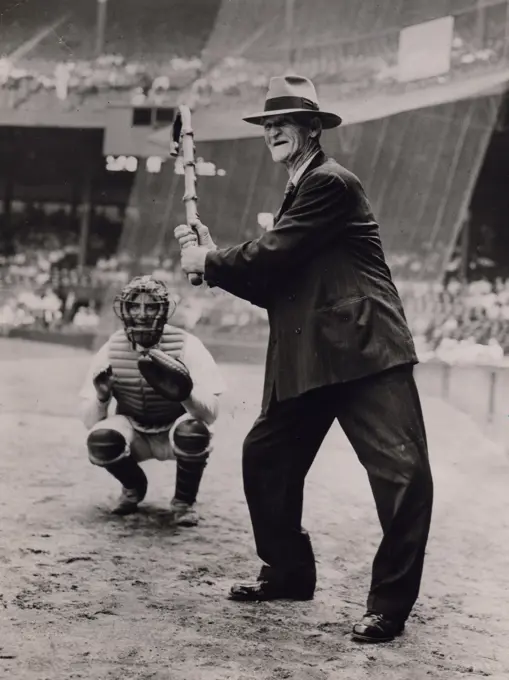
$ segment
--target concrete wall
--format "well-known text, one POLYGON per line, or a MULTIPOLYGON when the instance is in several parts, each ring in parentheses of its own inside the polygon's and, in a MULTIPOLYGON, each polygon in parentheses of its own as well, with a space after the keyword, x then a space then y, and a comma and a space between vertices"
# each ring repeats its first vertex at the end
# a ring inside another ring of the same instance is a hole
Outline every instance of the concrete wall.
POLYGON ((440 398, 473 417, 487 436, 504 445, 509 453, 509 367, 485 366, 453 366, 437 362, 421 363, 416 368, 416 379, 422 394, 440 398))

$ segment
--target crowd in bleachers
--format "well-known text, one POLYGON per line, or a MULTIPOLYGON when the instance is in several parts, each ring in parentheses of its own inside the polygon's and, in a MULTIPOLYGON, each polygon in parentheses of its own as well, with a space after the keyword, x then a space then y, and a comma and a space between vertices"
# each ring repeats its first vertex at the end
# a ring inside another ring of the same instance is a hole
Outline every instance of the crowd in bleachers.
MULTIPOLYGON (((235 104, 245 104, 257 98, 262 90, 266 88, 270 75, 266 63, 233 56, 227 57, 205 74, 204 65, 199 57, 185 58, 173 57, 164 64, 130 60, 119 54, 112 54, 89 60, 66 59, 55 62, 31 59, 19 64, 5 57, 0 59, 0 89, 3 105, 18 106, 43 95, 46 103, 48 93, 52 96, 54 105, 66 110, 85 106, 97 109, 112 101, 129 101, 133 106, 149 102, 160 105, 175 101, 177 93, 187 88, 186 102, 192 106, 224 106, 234 98, 235 104)), ((370 55, 352 57, 330 49, 317 46, 314 55, 295 64, 295 68, 317 82, 334 88, 336 97, 359 96, 369 90, 379 93, 397 91, 399 85, 395 55, 374 57, 370 55)), ((431 79, 435 83, 444 83, 468 71, 496 63, 499 58, 498 50, 492 48, 472 49, 459 37, 454 40, 453 69, 449 74, 431 79)), ((280 62, 271 63, 271 71, 284 71, 287 67, 287 59, 279 54, 280 62)), ((412 87, 426 87, 430 79, 415 82, 412 87)))
MULTIPOLYGON (((15 327, 42 328, 67 332, 96 331, 100 322, 104 294, 107 289, 119 290, 128 277, 126 263, 113 256, 100 258, 93 267, 80 268, 76 266, 76 246, 67 246, 56 249, 25 249, 22 254, 0 258, 0 332, 5 334, 15 327)), ((498 279, 493 282, 483 279, 463 285, 453 277, 448 283, 419 283, 404 281, 397 282, 421 360, 437 359, 451 363, 509 363, 509 280, 498 279)), ((174 322, 188 329, 235 339, 262 340, 268 336, 266 312, 217 289, 192 288, 182 275, 175 260, 145 262, 145 268, 166 281, 178 303, 174 322)))
MULTIPOLYGON (((47 106, 49 94, 55 106, 65 110, 87 107, 100 108, 119 98, 138 104, 148 100, 163 103, 188 86, 187 102, 194 106, 244 104, 259 96, 260 89, 266 87, 270 72, 285 70, 288 65, 288 54, 279 34, 266 44, 261 37, 252 50, 233 50, 207 56, 203 49, 214 27, 216 6, 193 14, 182 0, 176 8, 158 6, 156 12, 135 13, 140 18, 135 22, 128 12, 110 18, 109 37, 102 56, 94 58, 90 37, 94 32, 93 18, 66 21, 25 55, 4 52, 0 62, 0 106, 17 106, 38 103, 47 106), (141 26, 142 20, 151 22, 149 26, 141 26)), ((355 96, 370 91, 393 91, 398 88, 398 27, 353 45, 340 41, 336 44, 322 33, 313 45, 301 34, 303 27, 295 26, 295 69, 318 82, 334 88, 337 97, 355 96)), ((433 82, 444 83, 467 72, 502 62, 505 35, 499 31, 499 22, 488 16, 481 45, 475 32, 476 18, 473 13, 458 16, 451 54, 452 70, 446 75, 433 78, 433 82)), ((32 21, 25 35, 18 24, 17 40, 30 39, 36 31, 32 21)), ((430 80, 423 80, 403 87, 426 87, 430 80)), ((80 11, 77 2, 70 2, 74 14, 80 11)), ((13 45, 14 40, 7 35, 6 44, 13 45)), ((110 2, 112 9, 120 4, 110 2)), ((9 22, 2 25, 9 30, 9 22)))
MULTIPOLYGON (((55 258, 73 254, 73 248, 65 251, 40 252, 32 259, 24 255, 8 258, 0 258, 0 330, 5 334, 13 328, 24 327, 75 332, 85 329, 96 329, 100 321, 104 294, 111 286, 117 292, 128 279, 125 267, 116 258, 100 259, 94 267, 75 268, 69 269, 55 266, 55 258)), ((174 322, 189 329, 201 326, 206 331, 229 333, 234 330, 236 335, 254 334, 262 337, 266 335, 266 317, 265 312, 220 291, 198 290, 192 289, 180 272, 175 270, 173 262, 170 260, 154 263, 153 273, 166 282, 178 304, 174 322)))
POLYGON ((2 48, 0 54, 0 105, 15 107, 39 102, 43 106, 49 103, 48 93, 62 110, 89 104, 93 108, 103 108, 108 102, 149 96, 166 97, 194 79, 202 65, 199 59, 213 26, 220 0, 143 0, 111 0, 107 1, 105 29, 100 49, 96 41, 98 3, 94 0, 47 0, 42 4, 37 0, 25 0, 21 4, 0 0, 0 11, 2 15, 2 48))
MULTIPOLYGON (((79 232, 77 223, 65 211, 55 210, 50 213, 37 206, 30 206, 11 215, 11 239, 0 241, 0 333, 5 334, 18 327, 44 329, 69 333, 96 332, 103 318, 106 291, 118 291, 127 280, 133 264, 118 248, 118 242, 111 236, 112 224, 98 230, 84 266, 78 266, 79 232)), ((481 269, 472 262, 470 276, 476 279, 465 285, 460 285, 457 265, 449 266, 445 283, 414 282, 398 277, 404 270, 397 259, 391 264, 421 360, 436 358, 449 362, 498 363, 509 360, 509 279, 496 275, 496 269, 481 269)), ((264 340, 268 333, 266 312, 217 289, 193 288, 182 275, 176 253, 144 259, 140 266, 166 281, 178 304, 174 322, 188 329, 235 339, 264 340)))
POLYGON ((156 65, 145 62, 129 61, 121 55, 106 55, 93 60, 69 60, 54 62, 30 59, 19 65, 4 57, 0 61, 0 81, 4 94, 12 96, 6 98, 14 104, 50 92, 55 97, 55 103, 60 102, 63 109, 85 103, 96 105, 101 98, 128 99, 133 105, 141 103, 149 99, 155 103, 165 103, 170 95, 192 81, 201 65, 199 59, 188 59, 174 58, 169 61, 162 74, 156 65))
MULTIPOLYGON (((103 56, 94 58, 95 4, 76 0, 45 0, 40 15, 32 9, 26 17, 14 15, 30 3, 19 3, 5 15, 3 49, 0 61, 0 106, 19 106, 31 101, 47 103, 49 97, 59 108, 99 107, 120 97, 138 105, 148 100, 163 103, 189 85, 187 104, 205 106, 239 104, 259 98, 273 72, 286 70, 288 53, 285 45, 265 44, 262 37, 245 55, 225 47, 222 58, 213 60, 203 54, 220 0, 203 0, 199 13, 191 0, 173 0, 171 12, 167 0, 126 0, 109 3, 108 33, 103 56), (58 19, 59 24, 24 54, 18 49, 58 19), (60 20, 60 12, 71 11, 71 16, 60 20)), ((77 332, 98 328, 104 291, 110 287, 118 289, 126 279, 125 264, 100 244, 87 266, 78 267, 77 228, 66 231, 67 217, 60 226, 53 219, 54 232, 40 228, 28 235, 17 227, 9 247, 0 258, 0 333, 22 326, 77 332)), ((421 359, 437 358, 449 362, 502 362, 509 356, 509 281, 478 280, 464 286, 454 279, 444 284, 398 282, 421 359)), ((296 27, 295 68, 320 84, 333 85, 338 96, 351 97, 367 91, 385 92, 398 87, 397 66, 398 30, 354 46, 329 40, 323 32, 312 46, 305 46, 306 21, 296 27)), ((152 269, 167 281, 179 303, 175 321, 187 328, 252 339, 267 337, 266 312, 216 290, 192 289, 172 261, 154 261, 152 269)), ((487 24, 482 45, 474 31, 475 18, 467 17, 456 22, 451 73, 434 80, 440 83, 461 73, 497 63, 503 51, 505 35, 495 21, 487 24)), ((274 30, 274 39, 281 44, 279 28, 274 30)))
POLYGON ((398 287, 403 299, 408 320, 415 338, 419 356, 424 360, 434 358, 451 363, 505 363, 509 357, 509 280, 497 279, 493 282, 483 278, 463 285, 456 279, 451 279, 447 284, 437 283, 425 283, 421 284, 398 282, 398 287))

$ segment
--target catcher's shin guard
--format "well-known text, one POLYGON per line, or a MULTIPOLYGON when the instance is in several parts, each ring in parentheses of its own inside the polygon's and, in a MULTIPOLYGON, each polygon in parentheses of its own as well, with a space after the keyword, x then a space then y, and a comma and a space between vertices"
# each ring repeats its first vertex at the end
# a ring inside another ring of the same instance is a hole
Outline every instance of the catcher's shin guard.
POLYGON ((143 499, 147 490, 147 477, 139 465, 130 455, 128 444, 123 436, 115 430, 105 428, 93 430, 87 438, 87 444, 89 459, 91 463, 105 469, 123 485, 124 489, 136 491, 136 495, 139 500, 143 499))
POLYGON ((211 433, 207 425, 202 421, 197 420, 186 414, 175 421, 169 435, 172 448, 175 455, 177 468, 176 473, 175 499, 191 505, 196 501, 203 473, 211 451, 211 433))

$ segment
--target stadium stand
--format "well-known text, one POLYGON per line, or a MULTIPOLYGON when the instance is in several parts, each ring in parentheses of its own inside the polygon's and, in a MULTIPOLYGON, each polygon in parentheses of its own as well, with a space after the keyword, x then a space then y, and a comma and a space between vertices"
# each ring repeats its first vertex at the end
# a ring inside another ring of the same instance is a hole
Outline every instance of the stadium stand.
MULTIPOLYGON (((503 63, 506 0, 485 0, 480 4, 474 0, 433 0, 427 3, 411 0, 388 3, 384 12, 376 0, 365 0, 361 3, 296 0, 291 26, 291 42, 280 37, 289 31, 284 0, 243 0, 222 3, 218 0, 178 0, 170 5, 164 0, 107 0, 108 19, 102 56, 94 56, 96 2, 48 0, 41 11, 34 11, 36 0, 15 3, 3 1, 2 24, 5 35, 0 71, 1 93, 0 105, 39 108, 50 106, 69 109, 77 107, 103 108, 113 98, 165 97, 192 83, 196 102, 213 107, 244 106, 254 101, 268 80, 267 63, 278 72, 288 67, 290 55, 295 69, 315 80, 337 98, 362 96, 368 92, 402 92, 397 75, 398 40, 401 29, 412 22, 430 20, 448 13, 455 17, 451 72, 432 80, 442 84, 469 74, 481 73, 503 63), (484 7, 482 27, 479 24, 478 6, 484 7), (38 41, 30 49, 24 48, 38 37, 38 41)), ((410 86, 416 88, 429 87, 429 81, 421 80, 410 86)))
MULTIPOLYGON (((472 363, 509 364, 509 279, 490 281, 482 279, 463 285, 455 278, 446 283, 419 283, 396 281, 404 302, 407 316, 414 335, 421 360, 439 359, 451 363, 472 363)), ((96 266, 80 272, 75 268, 54 267, 54 260, 64 254, 72 254, 72 249, 27 251, 21 256, 0 260, 0 333, 6 334, 16 327, 44 328, 72 333, 88 330, 96 330, 100 322, 102 294, 109 284, 118 289, 125 280, 125 271, 113 257, 99 260, 96 266)), ((267 337, 266 312, 225 293, 190 289, 179 273, 167 261, 161 269, 155 268, 155 273, 165 279, 179 303, 175 321, 184 327, 215 335, 216 339, 233 334, 236 340, 263 341, 267 337)))
POLYGON ((97 108, 104 107, 112 97, 134 96, 152 90, 155 95, 180 88, 194 78, 200 66, 199 56, 213 25, 220 0, 176 0, 169 5, 165 0, 109 0, 107 4, 107 21, 101 55, 95 55, 96 2, 79 0, 49 0, 41 7, 35 0, 13 3, 4 1, 0 5, 4 36, 0 73, 3 106, 42 108, 49 106, 68 108, 79 104, 97 108))
MULTIPOLYGON (((173 0, 171 4, 164 0, 107 0, 108 19, 100 57, 96 53, 96 3, 82 0, 0 1, 0 26, 3 36, 0 66, 0 107, 53 111, 87 108, 99 110, 122 97, 133 103, 171 100, 185 89, 190 104, 229 112, 257 103, 272 73, 292 68, 313 78, 328 99, 344 100, 442 85, 507 66, 507 0, 397 0, 393 2, 336 0, 295 0, 291 17, 283 0, 173 0), (396 76, 400 29, 449 14, 455 17, 450 73, 402 84, 396 76)), ((457 217, 467 192, 468 176, 476 171, 490 139, 496 108, 486 113, 480 104, 465 102, 446 103, 430 117, 421 113, 344 128, 332 145, 363 178, 383 224, 383 233, 421 358, 437 357, 452 362, 501 362, 509 353, 509 279, 475 276, 466 284, 453 274, 445 281, 438 275, 447 266, 448 246, 458 230, 457 217), (449 186, 450 201, 442 204, 435 199, 446 178, 436 168, 448 170, 454 162, 458 184, 449 186), (394 193, 395 177, 388 183, 388 168, 405 180, 405 192, 394 193), (426 186, 410 204, 409 196, 417 176, 426 186), (468 130, 458 127, 458 121, 468 121, 468 130)), ((11 219, 11 239, 3 239, 0 263, 0 333, 19 327, 58 329, 71 333, 99 327, 104 288, 121 285, 136 252, 142 252, 144 268, 160 272, 181 300, 178 321, 187 327, 250 338, 266 338, 266 313, 221 292, 191 289, 180 275, 171 251, 163 259, 152 256, 160 245, 159 234, 144 234, 145 242, 133 241, 129 248, 117 250, 118 230, 98 227, 93 234, 86 267, 77 266, 78 230, 66 217, 32 213, 11 219)), ((280 193, 281 175, 265 166, 256 148, 234 143, 228 148, 204 144, 204 155, 227 167, 227 203, 214 188, 203 200, 203 211, 220 242, 256 235, 252 226, 257 210, 272 211, 280 193), (262 198, 256 202, 235 170, 241 157, 252 161, 262 198), (220 230, 230 224, 238 225, 239 233, 220 230)), ((178 217, 181 192, 178 183, 173 183, 168 213, 178 217)), ((140 226, 135 220, 123 233, 124 246, 140 226)))

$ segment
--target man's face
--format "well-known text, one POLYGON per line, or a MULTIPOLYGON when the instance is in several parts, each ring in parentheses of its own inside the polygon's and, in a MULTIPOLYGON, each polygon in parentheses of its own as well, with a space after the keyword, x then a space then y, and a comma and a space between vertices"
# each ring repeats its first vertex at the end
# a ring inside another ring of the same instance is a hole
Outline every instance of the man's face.
POLYGON ((280 116, 267 117, 264 124, 264 132, 265 142, 271 153, 274 162, 289 162, 303 151, 310 135, 309 128, 299 123, 289 115, 280 116))
POLYGON ((130 316, 135 327, 139 327, 152 326, 152 324, 160 312, 160 304, 154 301, 154 299, 147 293, 138 293, 129 304, 129 310, 130 316))

